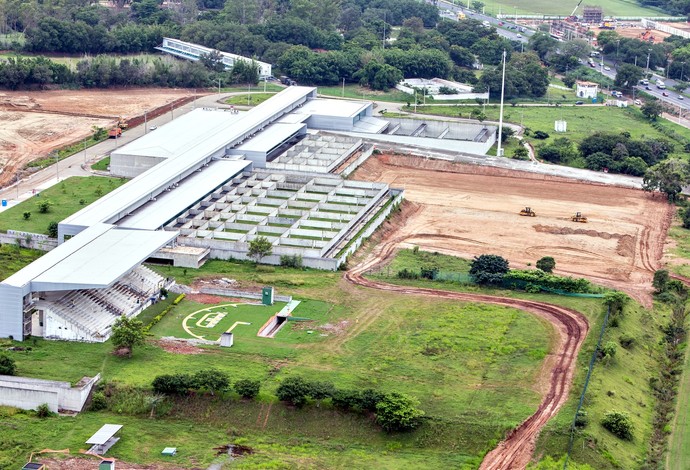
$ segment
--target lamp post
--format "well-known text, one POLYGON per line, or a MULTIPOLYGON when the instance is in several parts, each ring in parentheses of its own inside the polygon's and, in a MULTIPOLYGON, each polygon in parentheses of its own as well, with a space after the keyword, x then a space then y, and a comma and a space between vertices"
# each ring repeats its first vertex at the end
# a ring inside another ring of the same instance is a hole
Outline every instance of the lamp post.
POLYGON ((620 39, 617 40, 616 57, 616 64, 618 63, 619 51, 619 49, 620 39))
POLYGON ((55 152, 56 164, 56 174, 57 182, 59 182, 59 153, 57 152, 55 152))
POLYGON ((518 7, 516 6, 514 6, 515 10, 515 14, 514 21, 517 25, 517 11, 518 7))
POLYGON ((499 125, 498 134, 497 153, 497 157, 503 157, 503 150, 501 144, 502 135, 503 115, 504 95, 505 81, 506 59, 506 52, 504 49, 503 54, 503 69, 502 76, 501 97, 500 104, 499 125))
POLYGON ((646 66, 646 73, 649 74, 649 66, 651 50, 652 49, 648 50, 646 66))

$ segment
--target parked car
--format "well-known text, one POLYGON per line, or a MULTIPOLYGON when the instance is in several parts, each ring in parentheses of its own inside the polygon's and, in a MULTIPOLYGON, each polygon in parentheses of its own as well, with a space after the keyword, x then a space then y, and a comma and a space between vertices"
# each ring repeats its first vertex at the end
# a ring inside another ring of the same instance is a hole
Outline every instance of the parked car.
POLYGON ((577 101, 576 100, 575 105, 582 105, 585 103, 582 101, 577 101))
POLYGON ((157 129, 157 126, 153 125, 151 126, 149 126, 149 130, 152 131, 157 129))
POLYGON ((639 106, 640 105, 642 104, 641 101, 642 100, 636 99, 634 100, 634 104, 639 106))

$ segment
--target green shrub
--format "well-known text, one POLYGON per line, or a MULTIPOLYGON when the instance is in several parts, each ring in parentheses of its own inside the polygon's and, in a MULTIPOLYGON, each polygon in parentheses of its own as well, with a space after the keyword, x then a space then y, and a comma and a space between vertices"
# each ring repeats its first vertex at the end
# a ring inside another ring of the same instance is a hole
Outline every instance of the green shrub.
POLYGON ((16 364, 14 359, 6 354, 0 354, 0 375, 16 375, 16 364))
POLYGON ((617 437, 626 440, 632 440, 633 438, 634 427, 632 422, 626 413, 615 411, 607 412, 601 422, 602 426, 617 437))
POLYGON ((53 415, 54 414, 50 409, 48 404, 45 403, 38 406, 35 411, 36 411, 36 416, 40 418, 47 418, 53 415))
POLYGON ((258 396, 260 389, 260 381, 256 380, 246 379, 241 379, 236 382, 233 387, 236 392, 242 397, 246 399, 252 399, 258 396))
POLYGON ((289 377, 282 381, 276 391, 276 395, 280 401, 287 402, 299 408, 305 405, 310 392, 310 384, 300 377, 289 377))
POLYGON ((332 403, 334 407, 341 410, 346 411, 354 410, 359 408, 361 403, 361 392, 354 390, 337 390, 332 397, 332 403))
POLYGON ((178 305, 186 296, 184 293, 179 295, 174 299, 173 304, 174 305, 178 305))
POLYGON ((556 265, 555 258, 548 256, 546 256, 539 259, 536 263, 536 268, 541 270, 547 273, 552 273, 552 272, 556 265))
POLYGON ((627 349, 631 349, 634 345, 636 340, 634 339, 636 338, 631 335, 627 334, 622 334, 619 338, 619 342, 623 348, 627 349))
POLYGON ((531 284, 540 286, 549 289, 557 290, 574 293, 588 293, 595 290, 591 283, 587 279, 561 276, 550 274, 539 269, 535 270, 511 270, 503 276, 503 281, 506 286, 512 288, 525 288, 526 285, 531 284))
POLYGON ((168 395, 184 395, 194 388, 194 381, 192 376, 188 374, 163 374, 165 375, 160 375, 155 378, 152 383, 153 390, 157 393, 168 395))
POLYGON ((301 255, 295 254, 297 255, 284 255, 280 256, 280 265, 286 267, 301 269, 303 268, 303 260, 301 255))
POLYGON ((401 279, 417 279, 419 278, 419 274, 413 271, 406 268, 405 268, 397 272, 397 277, 401 279))
POLYGON ((385 396, 376 406, 376 421, 383 429, 389 432, 413 430, 421 424, 421 419, 424 415, 424 412, 418 409, 419 401, 416 399, 399 393, 393 392, 385 396))
POLYGON ((107 401, 104 393, 99 391, 100 392, 94 392, 92 396, 90 410, 93 411, 98 411, 103 410, 107 408, 107 401))
POLYGON ((215 369, 206 369, 196 372, 192 377, 192 384, 194 389, 199 390, 205 390, 211 392, 211 394, 227 390, 230 384, 229 376, 225 373, 215 369))
POLYGON ((586 410, 581 410, 577 412, 574 422, 575 427, 580 428, 580 429, 584 428, 588 425, 589 421, 586 410))

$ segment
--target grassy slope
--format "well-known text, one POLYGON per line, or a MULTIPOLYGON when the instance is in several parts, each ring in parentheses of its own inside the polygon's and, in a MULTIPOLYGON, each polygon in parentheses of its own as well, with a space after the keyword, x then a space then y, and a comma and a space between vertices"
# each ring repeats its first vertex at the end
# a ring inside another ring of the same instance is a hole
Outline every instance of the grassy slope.
POLYGON ((669 450, 667 460, 667 470, 686 470, 690 459, 690 359, 690 355, 686 353, 686 358, 684 366, 684 371, 678 392, 676 414, 673 426, 673 430, 669 442, 669 450))
POLYGON ((40 192, 40 197, 35 197, 25 201, 0 213, 0 231, 15 230, 36 233, 47 234, 48 225, 53 221, 58 222, 80 210, 100 197, 96 193, 99 188, 104 195, 128 181, 117 178, 107 178, 95 177, 71 177, 58 184, 40 192), (48 213, 43 214, 38 211, 38 204, 48 199, 52 204, 48 213), (27 221, 23 217, 23 212, 31 212, 31 216, 27 221), (83 199, 85 202, 84 206, 78 202, 83 199))
MULTIPOLYGON (((110 355, 110 344, 83 344, 35 340, 31 352, 14 352, 21 374, 74 381, 85 375, 101 372, 106 380, 135 385, 147 385, 156 374, 167 372, 191 372, 206 367, 218 367, 234 378, 253 377, 263 380, 265 391, 272 391, 281 379, 297 374, 320 380, 333 380, 338 386, 367 387, 405 392, 420 398, 423 409, 435 419, 413 434, 388 436, 377 431, 366 418, 311 408, 299 412, 274 403, 266 431, 256 424, 263 404, 236 405, 232 401, 188 411, 191 417, 175 416, 165 420, 172 436, 183 435, 173 444, 188 449, 182 462, 209 462, 208 450, 200 448, 193 439, 187 441, 184 431, 191 428, 208 433, 213 445, 221 444, 218 429, 237 428, 247 444, 261 450, 240 465, 261 467, 276 461, 329 468, 346 466, 388 468, 427 465, 460 468, 467 463, 474 468, 481 457, 501 436, 533 411, 539 398, 530 386, 548 348, 549 327, 533 317, 516 310, 425 299, 406 298, 342 286, 339 273, 274 269, 257 273, 251 264, 211 261, 200 274, 216 274, 278 286, 280 291, 298 295, 307 293, 316 298, 304 301, 294 314, 314 319, 314 324, 290 324, 273 341, 239 336, 235 348, 188 356, 170 354, 152 344, 137 349, 131 361, 110 355), (341 332, 336 334, 325 324, 340 325, 341 332), (283 447, 290 438, 296 447, 283 447), (220 415, 225 416, 221 423, 211 418, 220 415)), ((25 417, 0 421, 14 427, 13 436, 40 436, 41 446, 76 448, 89 426, 93 427, 92 413, 68 421, 80 423, 80 431, 68 436, 52 431, 55 421, 45 422, 25 417)), ((145 437, 140 448, 124 446, 112 453, 117 457, 144 462, 158 458, 160 439, 145 437)), ((151 332, 158 337, 179 329, 179 320, 199 307, 185 300, 151 332)), ((143 432, 152 421, 123 417, 132 435, 143 432)), ((3 450, 0 444, 0 458, 15 454, 16 448, 3 450)), ((184 274, 184 270, 167 267, 166 272, 184 274)), ((18 447, 25 450, 36 445, 25 442, 18 447)), ((0 425, 0 442, 6 428, 0 425)))
MULTIPOLYGON (((619 327, 607 329, 603 342, 611 341, 618 342, 619 335, 626 333, 635 336, 637 343, 636 347, 628 351, 619 346, 615 360, 607 365, 596 363, 586 398, 584 410, 588 413, 590 423, 575 441, 573 458, 576 462, 587 463, 598 469, 617 468, 636 468, 646 454, 647 438, 650 434, 653 405, 648 386, 648 378, 656 375, 654 353, 659 339, 658 326, 669 320, 663 308, 656 307, 654 315, 636 305, 629 308, 619 327), (634 442, 626 442, 616 438, 601 427, 599 423, 604 414, 613 409, 629 412, 636 428, 634 442)), ((521 294, 520 296, 569 306, 585 313, 590 321, 591 332, 584 344, 578 360, 579 365, 569 401, 541 434, 536 455, 550 454, 558 457, 564 454, 568 444, 568 432, 583 387, 589 361, 596 342, 603 318, 601 303, 596 300, 554 296, 521 294)), ((393 277, 399 269, 427 265, 432 261, 439 266, 441 271, 452 270, 453 264, 461 273, 463 264, 468 262, 443 255, 430 256, 422 252, 416 258, 411 250, 401 250, 388 271, 385 267, 373 275, 398 284, 432 286, 453 290, 479 290, 475 287, 469 287, 440 282, 399 280, 393 277)), ((493 290, 494 295, 516 296, 516 292, 493 290)))
POLYGON ((343 92, 343 86, 324 86, 318 87, 317 92, 326 97, 342 97, 351 99, 370 100, 376 101, 376 100, 405 103, 415 100, 412 96, 396 89, 392 89, 385 91, 379 91, 353 84, 346 84, 343 92))
POLYGON ((40 257, 44 253, 40 251, 21 248, 16 245, 5 244, 5 245, 0 246, 0 282, 40 257))
POLYGON ((255 106, 261 103, 274 96, 275 93, 268 93, 255 93, 239 95, 235 95, 225 100, 225 103, 230 105, 247 106, 255 106))
MULTIPOLYGON (((515 7, 516 5, 518 14, 550 14, 567 16, 571 14, 572 10, 578 2, 555 2, 548 0, 531 0, 525 3, 506 0, 486 0, 484 12, 490 15, 495 15, 499 13, 499 7, 502 14, 511 15, 515 13, 515 7)), ((606 16, 669 16, 656 9, 644 7, 640 6, 635 0, 595 0, 588 3, 588 4, 602 7, 606 16)), ((582 10, 581 8, 577 11, 581 16, 582 10)), ((466 5, 466 2, 463 1, 458 4, 466 5)))

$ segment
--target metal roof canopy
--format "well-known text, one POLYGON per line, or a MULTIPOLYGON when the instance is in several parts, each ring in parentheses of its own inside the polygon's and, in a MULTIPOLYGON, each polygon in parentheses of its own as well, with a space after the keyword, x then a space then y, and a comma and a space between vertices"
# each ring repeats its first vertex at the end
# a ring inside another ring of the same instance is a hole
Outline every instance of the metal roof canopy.
POLYGON ((291 111, 316 96, 316 88, 295 86, 287 88, 270 99, 258 105, 250 111, 240 115, 239 119, 226 128, 216 132, 204 139, 189 142, 184 151, 162 162, 120 187, 112 191, 95 202, 64 220, 59 224, 88 227, 100 222, 113 223, 148 200, 164 191, 167 186, 180 180, 186 172, 192 171, 216 153, 225 151, 226 146, 236 145, 291 111))
POLYGON ((92 436, 84 443, 94 445, 103 445, 117 433, 124 425, 105 424, 92 436))
POLYGON ((306 127, 306 124, 298 123, 276 123, 267 127, 250 140, 234 148, 233 151, 244 152, 268 152, 281 144, 306 127))
POLYGON ((63 246, 77 245, 74 250, 65 253, 50 266, 31 280, 32 291, 56 291, 80 289, 105 288, 110 286, 121 277, 143 261, 160 248, 176 238, 178 232, 153 232, 137 230, 119 229, 113 225, 99 224, 86 230, 73 242, 64 244, 44 256, 48 256, 63 246))
POLYGON ((251 161, 245 160, 216 160, 209 163, 209 167, 202 167, 202 171, 194 173, 180 182, 179 186, 161 194, 155 200, 149 202, 118 222, 119 227, 148 230, 155 230, 165 225, 195 203, 211 193, 251 165, 251 161))

